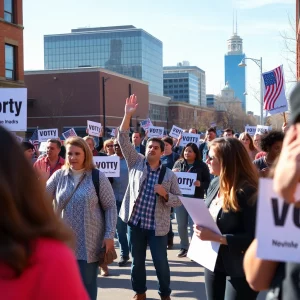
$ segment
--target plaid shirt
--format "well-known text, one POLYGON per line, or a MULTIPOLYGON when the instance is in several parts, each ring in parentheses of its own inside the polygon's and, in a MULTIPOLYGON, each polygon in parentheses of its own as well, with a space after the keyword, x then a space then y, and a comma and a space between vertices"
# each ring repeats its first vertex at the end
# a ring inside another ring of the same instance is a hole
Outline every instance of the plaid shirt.
POLYGON ((147 178, 144 182, 139 196, 137 199, 130 218, 129 222, 136 226, 137 226, 140 221, 140 227, 144 229, 151 230, 155 230, 155 214, 156 196, 154 192, 154 185, 158 183, 159 174, 161 169, 160 166, 153 171, 147 162, 147 178))

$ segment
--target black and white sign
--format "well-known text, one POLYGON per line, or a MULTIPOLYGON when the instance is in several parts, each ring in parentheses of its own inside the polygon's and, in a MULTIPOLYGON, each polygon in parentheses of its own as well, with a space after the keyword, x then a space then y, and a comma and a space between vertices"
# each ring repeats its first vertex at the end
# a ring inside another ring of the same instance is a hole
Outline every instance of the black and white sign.
POLYGON ((148 129, 148 136, 149 138, 152 137, 162 138, 164 134, 164 127, 150 126, 148 129))
POLYGON ((99 137, 99 136, 101 129, 101 123, 99 123, 87 120, 89 121, 87 121, 88 133, 89 135, 99 137))
POLYGON ((45 142, 49 139, 56 138, 58 138, 58 129, 44 129, 42 130, 38 130, 38 138, 39 142, 45 142))
POLYGON ((257 125, 255 134, 258 134, 263 135, 268 133, 272 128, 272 127, 261 125, 257 125))
POLYGON ((200 134, 186 133, 182 133, 182 138, 180 144, 180 146, 185 146, 189 143, 193 143, 197 145, 198 146, 199 146, 200 134))
POLYGON ((256 126, 245 126, 245 132, 252 136, 254 136, 256 132, 256 128, 257 130, 256 126))
POLYGON ((194 182, 196 181, 197 175, 196 173, 182 172, 173 172, 176 174, 178 182, 178 184, 182 194, 187 195, 194 195, 195 191, 195 187, 194 182))
POLYGON ((106 177, 120 177, 120 159, 118 156, 112 155, 114 156, 94 156, 93 159, 96 166, 101 172, 105 173, 106 177))
POLYGON ((181 134, 183 133, 183 129, 180 128, 174 125, 173 126, 169 134, 169 136, 173 137, 174 138, 178 139, 181 134))
POLYGON ((27 131, 27 88, 0 88, 0 125, 4 126, 7 130, 12 131, 27 131))
MULTIPOLYGON (((256 232, 256 236, 258 243, 257 256, 262 259, 289 262, 300 262, 300 209, 295 207, 293 204, 288 204, 273 191, 273 181, 270 179, 260 179, 259 190, 256 232)), ((300 185, 298 185, 295 196, 296 200, 300 201, 300 185)))

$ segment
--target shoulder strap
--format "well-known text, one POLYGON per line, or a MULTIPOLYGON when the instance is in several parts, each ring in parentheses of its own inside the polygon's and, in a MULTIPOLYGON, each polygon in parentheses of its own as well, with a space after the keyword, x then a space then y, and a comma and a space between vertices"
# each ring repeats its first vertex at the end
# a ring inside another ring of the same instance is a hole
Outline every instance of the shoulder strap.
POLYGON ((161 165, 161 168, 158 180, 158 184, 161 184, 163 181, 166 171, 166 167, 163 165, 161 165))
MULTIPOLYGON (((99 170, 95 168, 93 169, 92 170, 92 179, 96 192, 98 198, 99 200, 99 183, 100 185, 99 176, 99 170)), ((100 200, 99 201, 100 203, 100 200)))

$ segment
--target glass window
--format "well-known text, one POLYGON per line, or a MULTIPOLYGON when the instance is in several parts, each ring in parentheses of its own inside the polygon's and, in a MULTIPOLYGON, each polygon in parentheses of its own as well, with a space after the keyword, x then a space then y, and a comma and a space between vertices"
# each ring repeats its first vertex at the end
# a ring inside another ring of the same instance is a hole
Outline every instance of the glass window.
POLYGON ((4 0, 4 20, 8 22, 11 22, 11 24, 14 20, 13 15, 13 0, 4 0))
POLYGON ((5 45, 5 76, 6 78, 11 80, 15 80, 15 51, 14 46, 6 44, 5 45))

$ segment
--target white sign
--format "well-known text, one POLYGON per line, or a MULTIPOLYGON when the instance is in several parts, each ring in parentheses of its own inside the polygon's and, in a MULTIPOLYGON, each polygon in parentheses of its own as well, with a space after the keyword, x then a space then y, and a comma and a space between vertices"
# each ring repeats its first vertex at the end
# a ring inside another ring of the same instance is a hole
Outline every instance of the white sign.
POLYGON ((27 88, 0 88, 0 125, 4 126, 7 130, 12 131, 27 131, 27 88))
POLYGON ((57 139, 58 137, 58 129, 45 129, 41 130, 38 130, 38 138, 39 142, 44 142, 48 140, 49 139, 53 139, 51 138, 57 139))
POLYGON ((155 137, 159 138, 163 137, 164 133, 164 127, 150 126, 148 129, 148 135, 149 139, 151 137, 155 137))
POLYGON ((88 133, 89 135, 99 137, 99 136, 101 129, 101 123, 99 123, 87 120, 89 121, 87 121, 88 133))
POLYGON ((182 138, 180 144, 180 146, 185 146, 189 143, 193 143, 197 145, 198 146, 199 146, 200 134, 186 133, 182 133, 182 138))
POLYGON ((106 177, 120 177, 120 159, 119 157, 114 155, 115 156, 94 156, 93 159, 96 166, 101 172, 105 173, 106 177))
POLYGON ((256 126, 245 126, 245 132, 252 136, 254 136, 256 132, 256 126))
POLYGON ((197 175, 196 173, 182 172, 173 172, 176 174, 179 186, 180 189, 182 194, 189 195, 194 195, 195 193, 195 187, 194 183, 197 179, 197 175))
MULTIPOLYGON (((214 271, 220 245, 219 243, 210 241, 203 241, 194 234, 189 248, 187 256, 191 259, 195 261, 211 271, 214 271)), ((179 197, 181 201, 191 217, 193 221, 196 225, 204 227, 209 229, 216 233, 221 235, 220 231, 213 219, 203 199, 179 197)))
POLYGON ((115 128, 113 129, 112 130, 110 134, 112 137, 116 137, 117 133, 115 128))
POLYGON ((150 118, 147 118, 147 119, 140 122, 141 127, 146 131, 150 126, 154 126, 153 125, 151 121, 150 118))
POLYGON ((263 135, 268 133, 271 129, 271 127, 262 125, 257 125, 255 134, 258 134, 263 135))
POLYGON ((180 128, 174 125, 173 126, 169 134, 169 136, 173 137, 174 138, 178 139, 181 134, 183 133, 183 129, 180 128))
MULTIPOLYGON (((258 205, 256 225, 256 236, 258 243, 257 256, 262 259, 287 262, 300 262, 300 209, 295 207, 293 204, 288 204, 273 191, 273 181, 270 179, 260 179, 259 187, 258 205)), ((298 185, 295 196, 298 201, 300 200, 300 185, 298 185)))
POLYGON ((47 142, 41 142, 39 147, 39 151, 42 152, 46 152, 47 150, 47 142))

